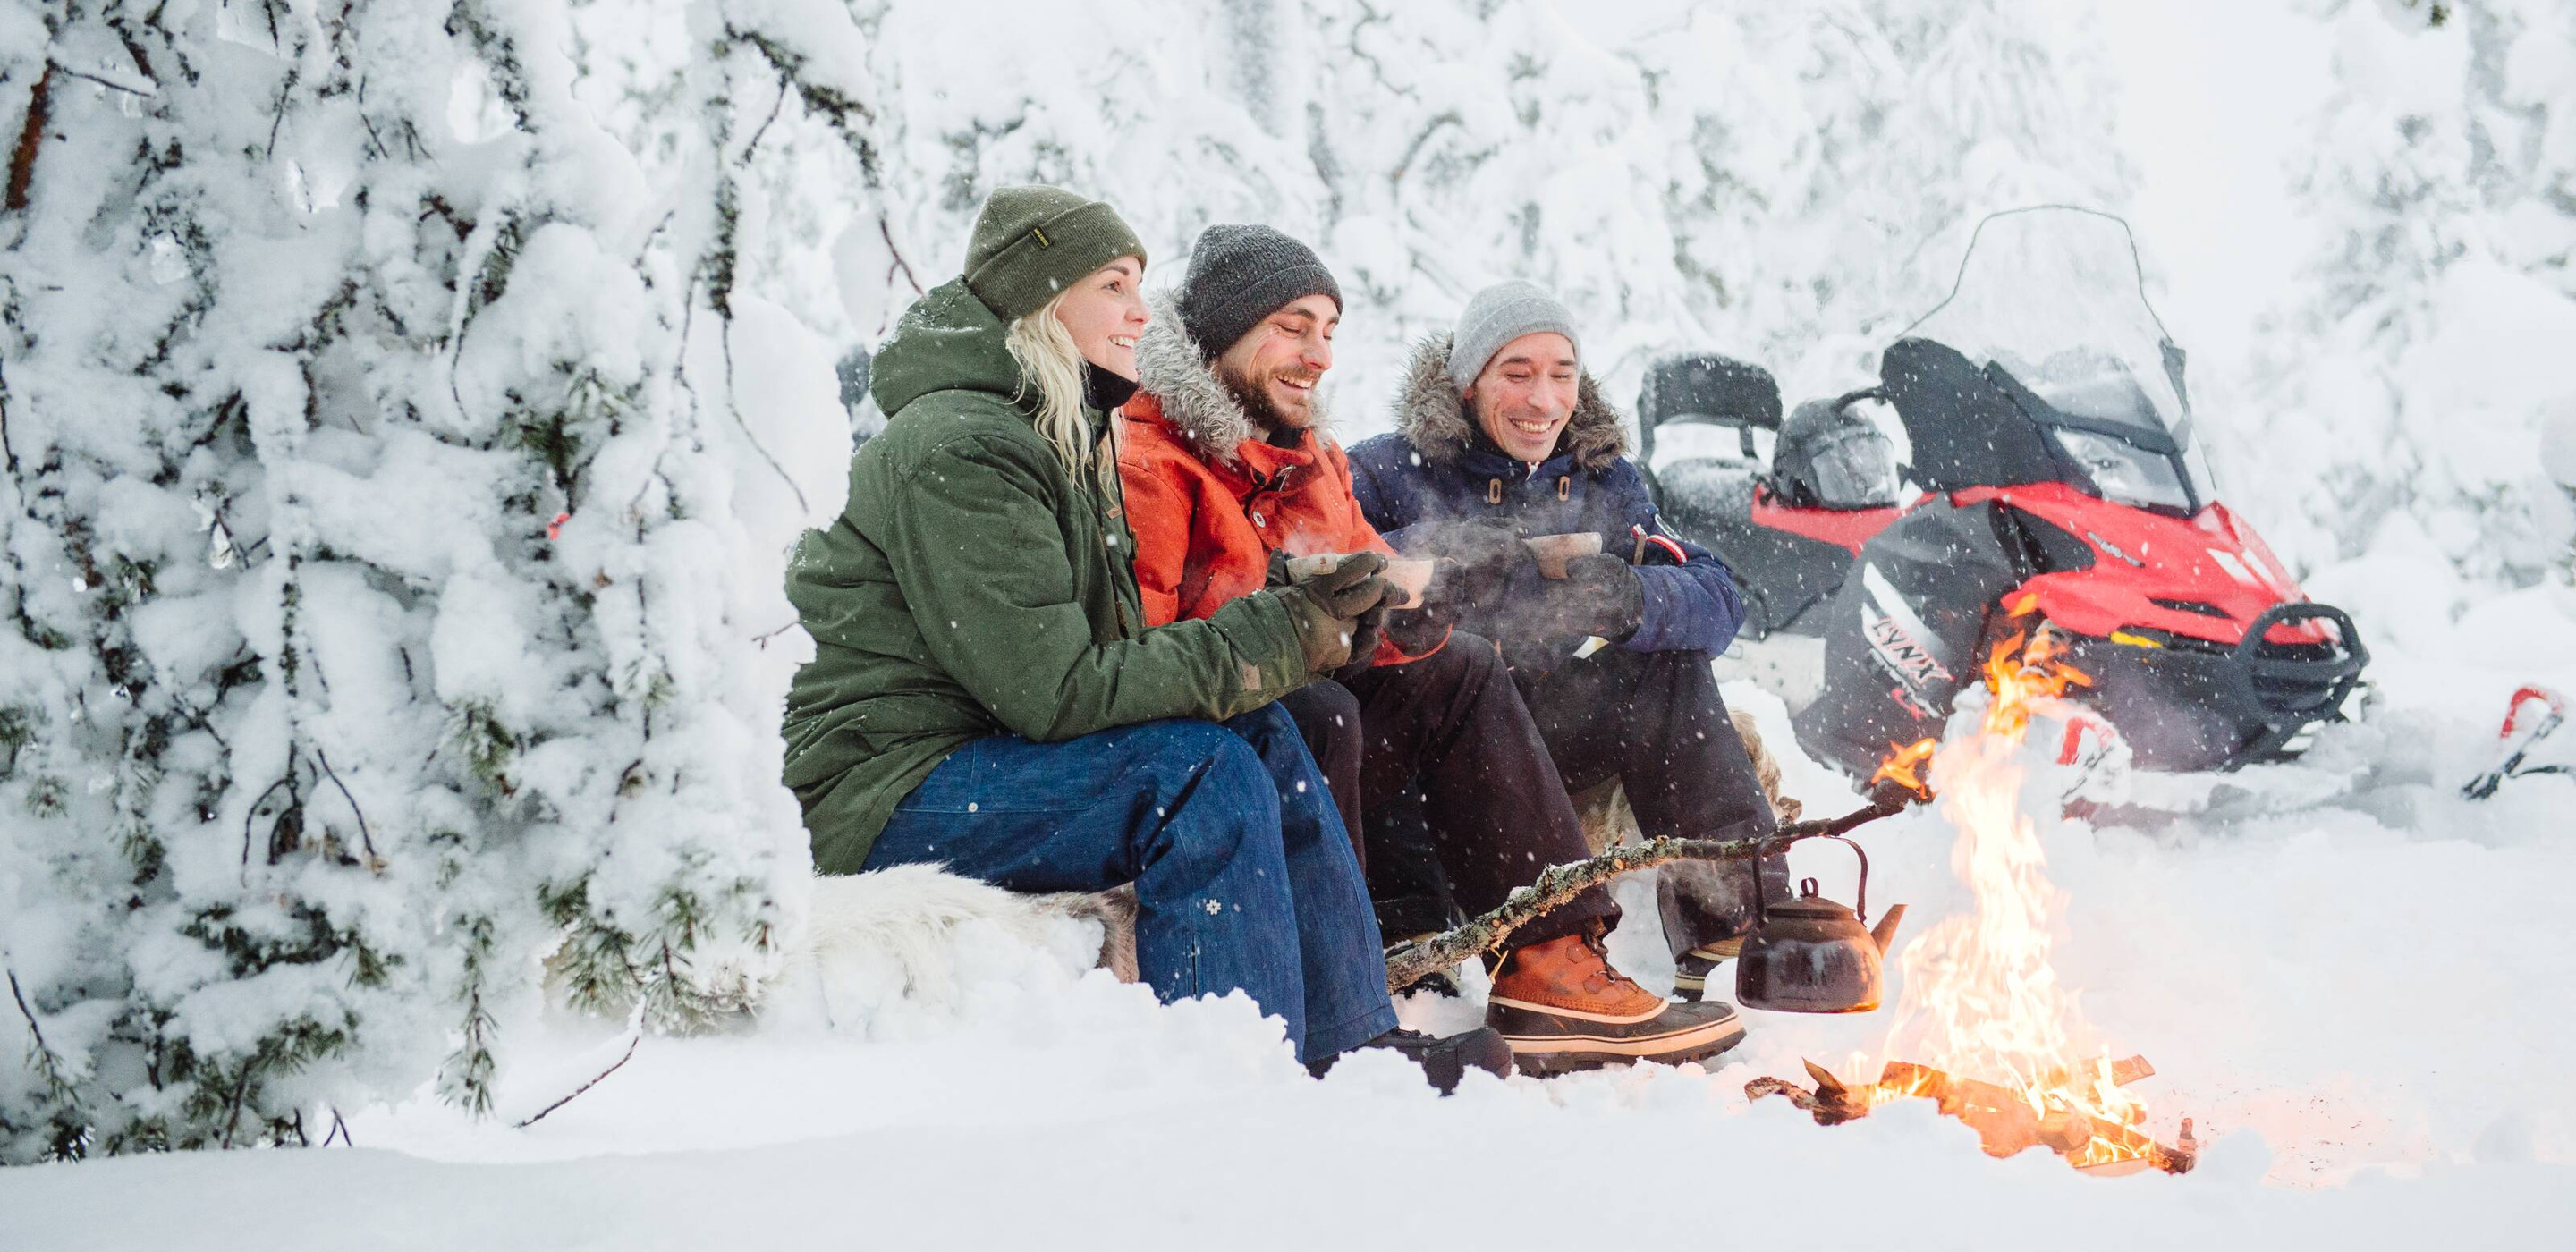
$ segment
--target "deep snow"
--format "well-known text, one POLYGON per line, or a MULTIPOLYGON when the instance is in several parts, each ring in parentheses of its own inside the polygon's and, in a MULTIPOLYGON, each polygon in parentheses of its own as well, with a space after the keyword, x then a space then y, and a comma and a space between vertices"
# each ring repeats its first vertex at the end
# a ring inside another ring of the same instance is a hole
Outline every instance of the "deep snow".
MULTIPOLYGON (((1554 1079, 1474 1080, 1443 1101, 1386 1058, 1360 1056, 1317 1083, 1296 1068, 1276 1027, 1239 998, 1168 1006, 1054 952, 982 934, 966 945, 954 999, 884 1003, 853 1034, 828 1035, 791 1003, 747 1036, 645 1040, 625 1067, 526 1131, 506 1128, 616 1060, 627 1042, 613 1024, 550 1023, 542 1059, 510 1075, 498 1121, 474 1125, 427 1096, 348 1119, 357 1150, 160 1157, 0 1171, 0 1247, 254 1247, 301 1238, 366 1248, 749 1247, 798 1242, 1179 1246, 1208 1239, 1245 1247, 1495 1240, 1690 1238, 1774 1246, 2034 1247, 2255 1246, 2502 1246, 2576 1222, 2576 1075, 2562 1063, 2576 1011, 2565 999, 2563 885, 2576 871, 2564 821, 2576 784, 2556 776, 2518 780, 2486 806, 2453 795, 2480 760, 2505 688, 2534 674, 2467 657, 2382 657, 2381 708, 2323 741, 2307 763, 2237 774, 2208 816, 2150 831, 2058 825, 2046 834, 2052 876, 2068 897, 2058 965, 2102 1035, 2160 1068, 2142 1087, 2163 1138, 2188 1113, 2208 1150, 2193 1175, 2088 1179, 2039 1152, 1997 1162, 1919 1103, 1825 1130, 1777 1100, 1748 1108, 1742 1083, 1875 1048, 1886 1013, 1829 1019, 1754 1013, 1752 1037, 1712 1072, 1655 1067, 1554 1079)), ((1911 904, 1910 936, 1968 902, 1948 871, 1949 831, 1920 810, 1870 832, 1875 899, 1911 904)), ((1821 812, 1849 795, 1818 766, 1790 758, 1792 787, 1821 812)), ((1651 984, 1670 972, 1634 922, 1614 954, 1651 984)), ((1849 867, 1803 848, 1798 867, 1848 897, 1849 867)), ((1779 704, 1740 684, 1732 697, 1790 743, 1779 704)), ((1475 1015, 1461 1002, 1416 999, 1407 1017, 1431 1026, 1475 1015)), ((2555 605, 2530 601, 2521 634, 2557 629, 2555 605)), ((1620 895, 1641 923, 1652 895, 1632 881, 1620 895)))

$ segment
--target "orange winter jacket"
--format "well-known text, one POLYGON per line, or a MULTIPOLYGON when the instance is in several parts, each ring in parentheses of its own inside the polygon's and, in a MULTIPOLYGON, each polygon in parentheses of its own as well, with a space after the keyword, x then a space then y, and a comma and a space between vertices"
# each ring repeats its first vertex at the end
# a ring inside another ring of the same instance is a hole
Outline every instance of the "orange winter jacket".
MULTIPOLYGON (((1327 436, 1305 431, 1297 447, 1282 449, 1254 436, 1250 421, 1179 332, 1178 317, 1165 315, 1148 324, 1138 348, 1142 389, 1125 406, 1119 459, 1128 524, 1135 541, 1134 564, 1147 626, 1208 617, 1226 603, 1264 587, 1271 551, 1284 549, 1290 556, 1368 551, 1397 555, 1360 513, 1345 452, 1327 436)), ((1403 650, 1382 637, 1375 663, 1394 664, 1421 658, 1403 650)))

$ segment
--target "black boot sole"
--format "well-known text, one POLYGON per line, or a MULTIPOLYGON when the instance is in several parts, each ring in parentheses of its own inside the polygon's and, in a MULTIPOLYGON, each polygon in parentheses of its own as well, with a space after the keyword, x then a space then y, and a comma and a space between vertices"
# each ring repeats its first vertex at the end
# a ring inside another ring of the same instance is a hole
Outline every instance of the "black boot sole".
MULTIPOLYGON (((1427 1081, 1443 1095, 1451 1094, 1470 1069, 1484 1070, 1506 1079, 1516 1072, 1516 1057, 1506 1041, 1489 1028, 1480 1028, 1447 1038, 1424 1043, 1428 1046, 1385 1046, 1374 1041, 1361 1047, 1386 1047, 1418 1065, 1427 1081)), ((1327 1074, 1343 1053, 1307 1064, 1309 1074, 1319 1079, 1327 1074)))
POLYGON ((1499 1004, 1489 1008, 1488 1023, 1512 1047, 1518 1072, 1533 1074, 1565 1073, 1645 1060, 1674 1064, 1703 1060, 1733 1048, 1747 1036, 1744 1020, 1723 1002, 1713 1002, 1707 1012, 1715 1018, 1683 1031, 1657 1031, 1654 1023, 1602 1023, 1499 1004))

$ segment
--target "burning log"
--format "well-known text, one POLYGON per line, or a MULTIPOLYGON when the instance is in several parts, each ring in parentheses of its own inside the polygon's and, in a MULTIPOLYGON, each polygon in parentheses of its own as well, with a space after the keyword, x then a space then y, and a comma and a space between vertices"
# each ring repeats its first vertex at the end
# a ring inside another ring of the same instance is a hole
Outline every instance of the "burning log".
MULTIPOLYGON (((2107 1074, 2108 1081, 2115 1086, 2129 1086, 2156 1074, 2154 1067, 2141 1054, 2110 1062, 2107 1074)), ((2042 1086, 2058 1086, 2081 1080, 2083 1076, 2063 1067, 2045 1074, 2041 1080, 2042 1086)))
MULTIPOLYGON (((2197 1150, 2191 1119, 2185 1118, 2177 1142, 2169 1148, 2133 1127, 2042 1100, 2011 1087, 1952 1075, 1928 1066, 1900 1061, 1887 1063, 1877 1082, 1853 1089, 1813 1062, 1805 1063, 1814 1090, 1774 1077, 1755 1078, 1744 1089, 1751 1100, 1777 1094, 1811 1115, 1819 1125, 1836 1125, 1864 1116, 1879 1105, 1910 1097, 1932 1098, 1942 1114, 1958 1118, 1977 1131, 1984 1151, 2003 1158, 2043 1144, 2088 1174, 2117 1175, 2152 1167, 2176 1174, 2187 1172, 2196 1164, 2197 1150)), ((2155 1073, 2141 1056, 2107 1065, 2108 1081, 2120 1086, 2155 1073)), ((2060 1071, 2038 1090, 2054 1089, 2064 1082, 2093 1081, 2080 1073, 2060 1071)))
POLYGON ((1842 1084, 1828 1071, 1808 1060, 1804 1065, 1817 1086, 1811 1091, 1779 1078, 1761 1077, 1750 1081, 1745 1088, 1749 1099, 1759 1099, 1766 1095, 1780 1095, 1813 1116, 1819 1125, 1836 1125, 1867 1115, 1871 1106, 1867 1099, 1857 1096, 1842 1084))
POLYGON ((1865 1110, 1854 1112, 1846 1108, 1842 1102, 1818 1092, 1812 1092, 1786 1080, 1766 1076, 1750 1080, 1745 1087, 1748 1098, 1756 1100, 1769 1095, 1778 1095, 1788 1099, 1797 1107, 1810 1113, 1820 1125, 1835 1125, 1865 1114, 1865 1110))

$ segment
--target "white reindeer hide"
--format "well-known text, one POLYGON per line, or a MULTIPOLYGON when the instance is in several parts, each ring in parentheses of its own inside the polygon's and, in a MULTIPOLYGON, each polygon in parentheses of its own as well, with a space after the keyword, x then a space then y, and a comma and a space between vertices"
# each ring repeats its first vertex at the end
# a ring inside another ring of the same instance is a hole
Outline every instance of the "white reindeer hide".
POLYGON ((1102 893, 1021 894, 925 864, 814 878, 803 944, 791 956, 766 1005, 771 1016, 819 1011, 827 1028, 864 1030, 873 1018, 902 1001, 919 1008, 953 1009, 961 1002, 966 981, 1031 960, 1059 963, 1069 971, 1105 967, 1122 981, 1137 981, 1134 935, 1135 896, 1129 887, 1102 893))

